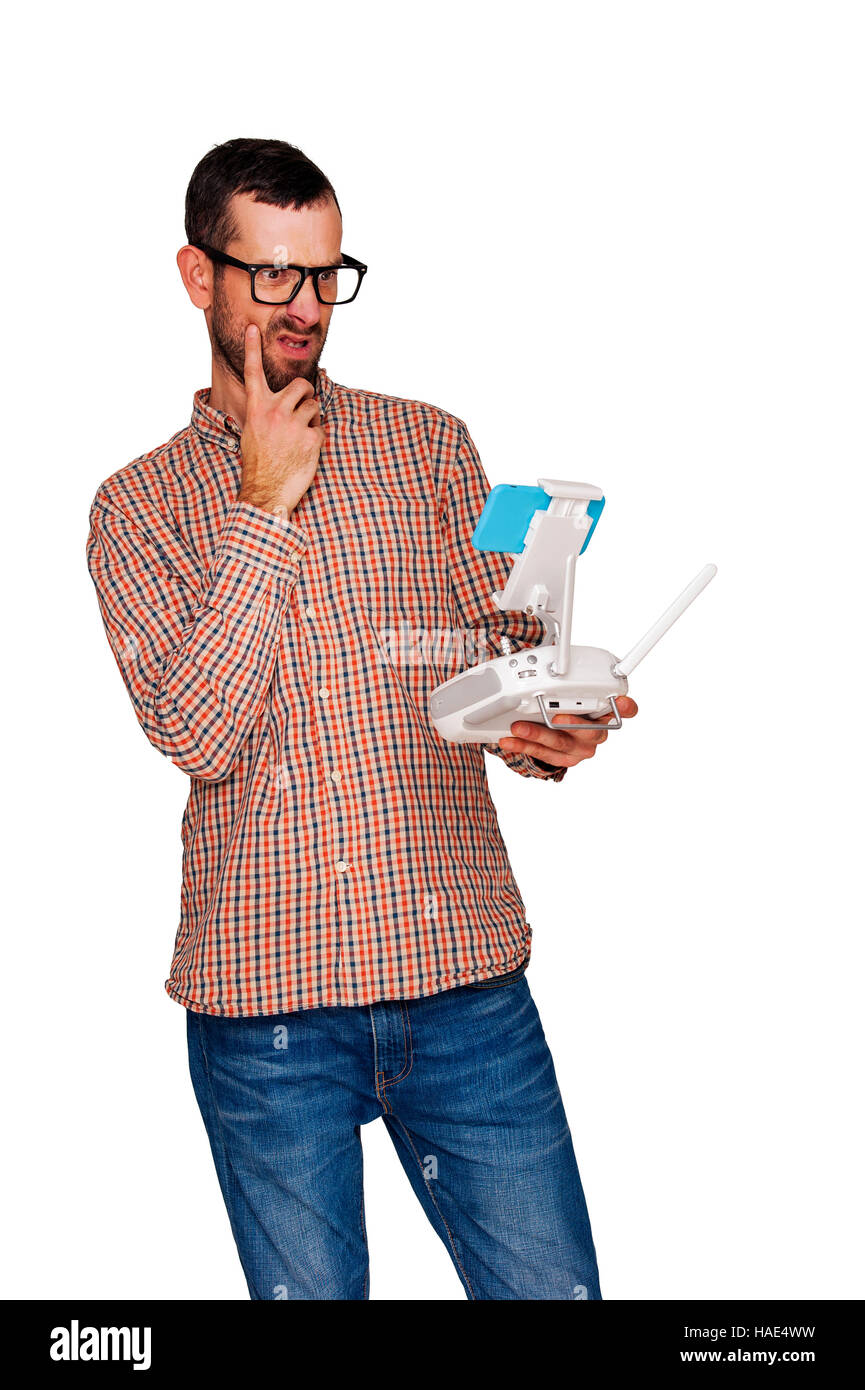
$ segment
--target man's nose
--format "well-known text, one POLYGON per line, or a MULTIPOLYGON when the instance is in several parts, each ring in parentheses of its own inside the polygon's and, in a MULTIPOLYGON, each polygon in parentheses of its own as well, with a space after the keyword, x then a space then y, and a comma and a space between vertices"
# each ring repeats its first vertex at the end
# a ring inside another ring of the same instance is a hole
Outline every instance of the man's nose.
POLYGON ((320 307, 311 277, 308 277, 297 295, 286 307, 286 313, 291 317, 299 320, 304 327, 312 327, 320 320, 320 307))

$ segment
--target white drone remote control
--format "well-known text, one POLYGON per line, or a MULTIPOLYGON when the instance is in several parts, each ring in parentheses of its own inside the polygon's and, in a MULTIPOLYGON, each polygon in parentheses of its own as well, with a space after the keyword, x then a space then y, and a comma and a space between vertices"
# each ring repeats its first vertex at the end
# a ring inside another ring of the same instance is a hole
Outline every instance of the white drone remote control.
POLYGON ((505 638, 505 654, 458 674, 432 691, 428 708, 433 726, 444 739, 459 742, 496 742, 510 735, 510 725, 517 720, 542 721, 550 728, 563 729, 585 727, 577 722, 552 724, 553 716, 564 714, 592 718, 613 714, 605 729, 619 729, 623 723, 615 699, 628 691, 627 677, 716 574, 717 566, 708 563, 621 661, 605 649, 573 645, 571 638, 576 561, 586 547, 605 503, 602 489, 586 483, 540 479, 538 488, 501 485, 492 489, 472 539, 475 547, 515 554, 515 560, 505 589, 491 596, 502 611, 519 609, 541 618, 547 632, 544 644, 513 651, 505 638))

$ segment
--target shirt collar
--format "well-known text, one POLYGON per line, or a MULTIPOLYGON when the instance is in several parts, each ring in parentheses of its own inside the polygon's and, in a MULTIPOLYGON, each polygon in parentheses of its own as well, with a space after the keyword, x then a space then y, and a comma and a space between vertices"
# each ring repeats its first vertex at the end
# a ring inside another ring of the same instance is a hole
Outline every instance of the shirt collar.
MULTIPOLYGON (((239 452, 241 433, 241 427, 235 419, 224 411, 211 407, 209 403, 211 387, 198 389, 194 394, 191 424, 200 436, 233 452, 239 452)), ((333 397, 333 384, 322 367, 317 367, 316 389, 322 417, 326 415, 333 397)))

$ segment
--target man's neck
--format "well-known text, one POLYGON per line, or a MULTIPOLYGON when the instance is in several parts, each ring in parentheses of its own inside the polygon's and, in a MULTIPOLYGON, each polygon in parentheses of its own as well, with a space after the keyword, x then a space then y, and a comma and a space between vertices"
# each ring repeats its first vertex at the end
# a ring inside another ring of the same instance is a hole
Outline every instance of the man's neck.
POLYGON ((212 409, 221 411, 234 419, 242 429, 245 423, 246 405, 245 388, 233 375, 225 370, 220 363, 213 359, 211 388, 208 403, 212 409))

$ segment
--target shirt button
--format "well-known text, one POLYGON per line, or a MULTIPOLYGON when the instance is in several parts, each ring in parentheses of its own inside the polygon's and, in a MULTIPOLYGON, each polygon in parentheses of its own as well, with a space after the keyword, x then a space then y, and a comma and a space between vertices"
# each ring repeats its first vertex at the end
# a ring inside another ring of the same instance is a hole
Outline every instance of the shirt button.
POLYGON ((336 870, 341 873, 345 872, 347 870, 348 866, 346 862, 342 860, 338 860, 336 863, 336 870))
POLYGON ((306 616, 312 619, 316 616, 315 609, 308 605, 305 609, 306 616))
POLYGON ((319 696, 323 699, 327 699, 330 695, 330 691, 328 687, 324 686, 317 691, 319 696))
POLYGON ((341 772, 337 770, 333 770, 330 775, 334 782, 339 782, 342 776, 341 772))

